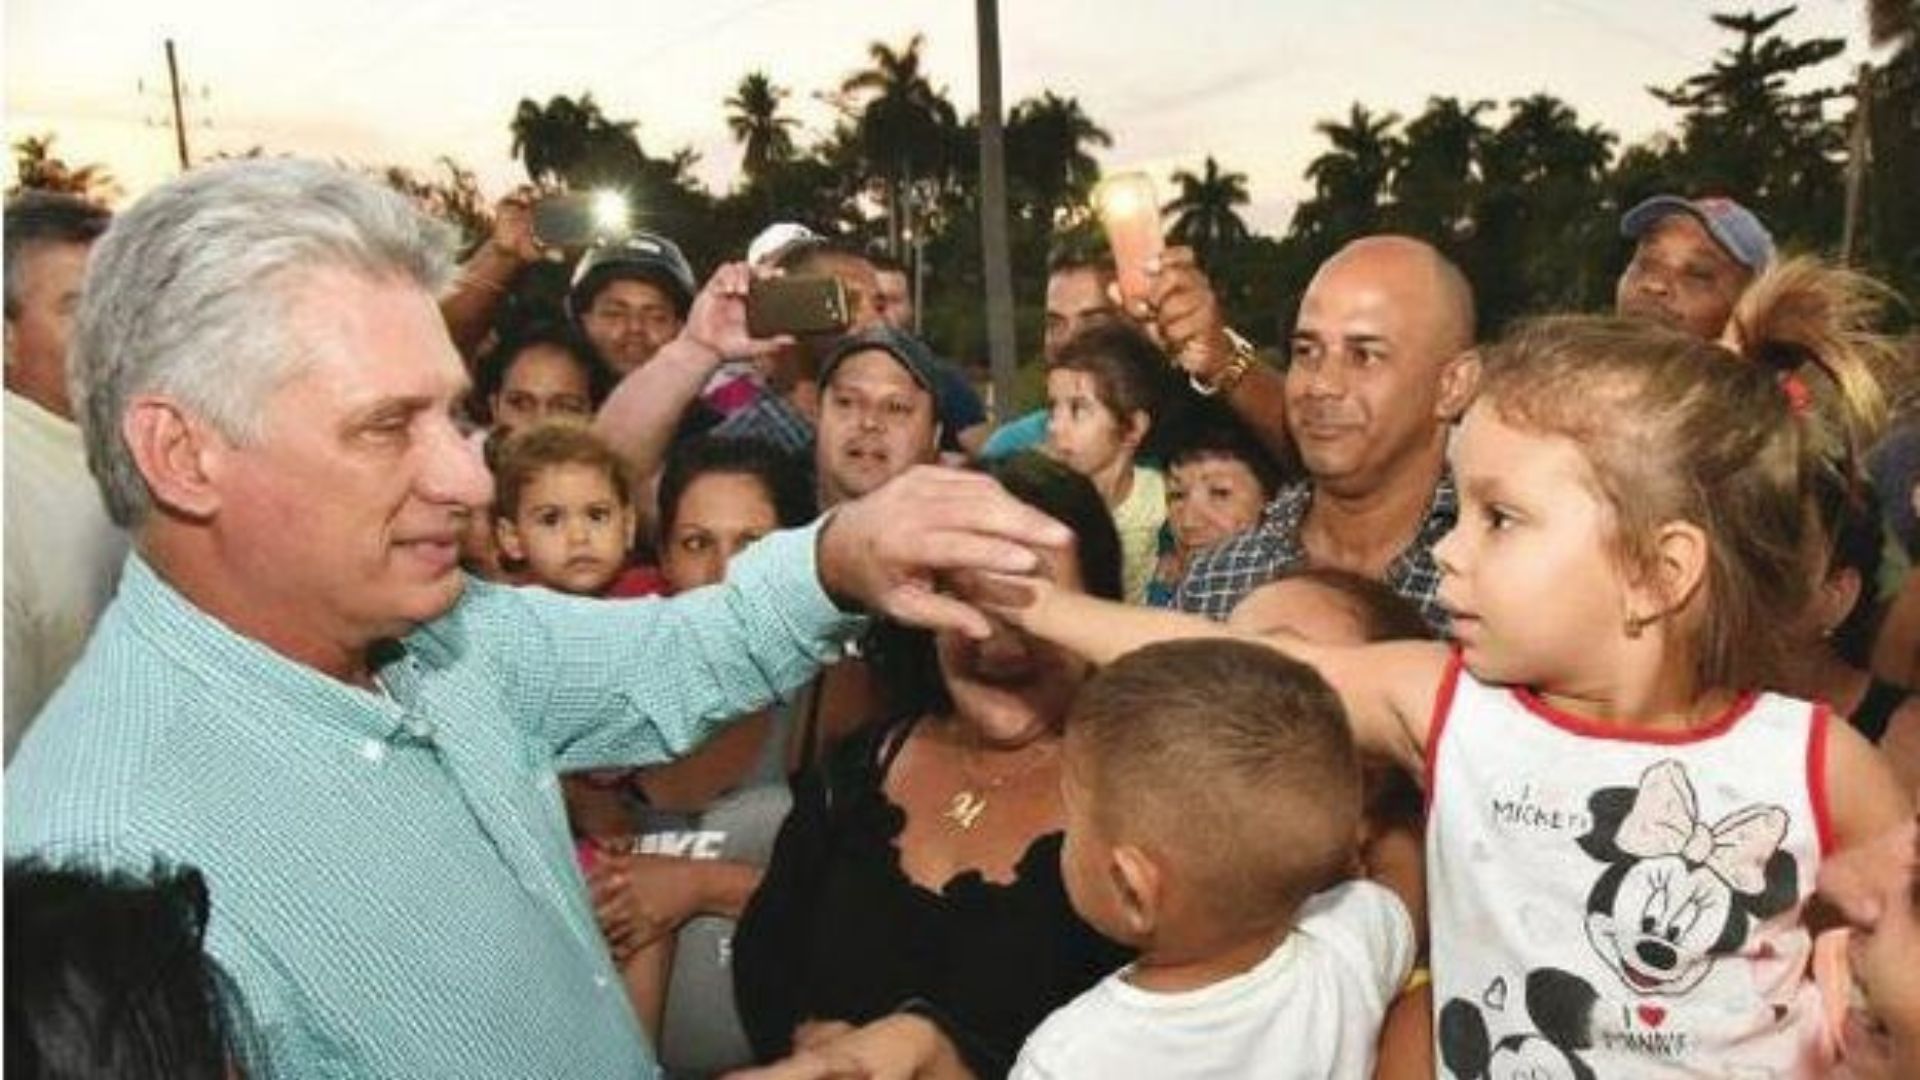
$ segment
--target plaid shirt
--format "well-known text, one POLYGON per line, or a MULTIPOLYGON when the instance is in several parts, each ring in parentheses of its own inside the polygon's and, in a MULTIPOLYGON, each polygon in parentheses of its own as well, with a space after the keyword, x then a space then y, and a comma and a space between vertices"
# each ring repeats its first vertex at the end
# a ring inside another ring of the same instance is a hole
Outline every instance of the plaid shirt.
MULTIPOLYGON (((1265 507, 1260 521, 1253 529, 1227 540, 1196 558, 1175 594, 1174 607, 1222 621, 1248 592, 1290 569, 1307 564, 1307 553, 1299 535, 1313 495, 1310 480, 1287 486, 1265 507)), ((1458 515, 1458 495, 1450 472, 1443 472, 1414 541, 1390 562, 1383 579, 1390 588, 1418 605, 1427 622, 1440 634, 1447 631, 1447 616, 1436 600, 1441 574, 1431 549, 1454 526, 1458 515)))
POLYGON ((776 394, 764 392, 753 403, 732 413, 712 429, 711 434, 718 436, 754 439, 768 443, 787 453, 811 457, 815 436, 814 427, 798 409, 776 394))

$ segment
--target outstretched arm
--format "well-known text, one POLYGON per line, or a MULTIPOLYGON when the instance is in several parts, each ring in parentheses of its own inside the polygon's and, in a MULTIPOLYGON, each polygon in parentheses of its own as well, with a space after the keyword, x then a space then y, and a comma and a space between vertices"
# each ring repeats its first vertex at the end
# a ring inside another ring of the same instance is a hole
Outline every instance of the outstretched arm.
POLYGON ((1043 639, 1050 640, 1098 664, 1107 664, 1131 651, 1160 641, 1228 637, 1258 642, 1315 667, 1341 697, 1360 746, 1417 773, 1421 766, 1432 708, 1448 670, 1447 646, 1432 642, 1395 642, 1349 647, 1318 645, 1293 635, 1254 636, 1197 616, 1117 603, 1055 587, 1046 581, 971 582, 991 590, 994 610, 1043 639))
POLYGON ((759 355, 785 344, 787 339, 756 340, 746 332, 745 300, 752 276, 744 263, 720 266, 695 300, 681 333, 644 365, 625 376, 600 409, 593 428, 622 457, 637 488, 642 491, 661 466, 679 422, 724 358, 759 355))

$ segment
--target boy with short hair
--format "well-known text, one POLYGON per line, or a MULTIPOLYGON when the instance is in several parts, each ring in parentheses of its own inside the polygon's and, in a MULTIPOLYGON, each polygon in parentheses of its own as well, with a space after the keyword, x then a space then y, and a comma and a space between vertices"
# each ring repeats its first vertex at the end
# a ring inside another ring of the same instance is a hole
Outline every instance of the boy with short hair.
POLYGON ((1222 640, 1164 642, 1130 654, 1097 675, 1080 692, 1067 723, 1063 778, 1068 830, 1061 862, 1075 910, 1101 933, 1139 950, 1138 959, 1056 1012, 1029 1038, 1012 1075, 1018 1080, 1110 1076, 1369 1076, 1382 1016, 1412 964, 1416 939, 1405 908, 1391 892, 1367 880, 1335 884, 1351 863, 1362 811, 1359 764, 1340 701, 1314 670, 1258 646, 1222 640))

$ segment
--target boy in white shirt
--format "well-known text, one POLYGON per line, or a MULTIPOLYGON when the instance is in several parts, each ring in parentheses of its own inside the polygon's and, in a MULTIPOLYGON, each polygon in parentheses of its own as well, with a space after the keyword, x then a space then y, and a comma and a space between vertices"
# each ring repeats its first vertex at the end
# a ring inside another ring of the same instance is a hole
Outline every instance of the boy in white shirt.
POLYGON ((1067 832, 1061 863, 1075 910, 1101 932, 1140 951, 1137 960, 1051 1015, 1029 1038, 1011 1075, 1017 1080, 1133 1077, 1369 1077, 1381 1020, 1413 961, 1416 939, 1406 909, 1391 892, 1369 881, 1336 882, 1352 864, 1361 817, 1361 784, 1356 752, 1338 699, 1313 670, 1257 646, 1222 640, 1159 643, 1126 656, 1085 684, 1069 716, 1062 766, 1067 832))

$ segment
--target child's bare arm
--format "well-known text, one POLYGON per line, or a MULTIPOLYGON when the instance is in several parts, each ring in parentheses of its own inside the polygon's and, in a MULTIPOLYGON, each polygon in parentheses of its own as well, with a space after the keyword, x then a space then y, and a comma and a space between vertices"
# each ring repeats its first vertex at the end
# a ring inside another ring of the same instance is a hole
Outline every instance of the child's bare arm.
POLYGON ((1041 638, 1054 642, 1098 664, 1106 664, 1138 648, 1161 641, 1217 637, 1257 641, 1316 668, 1341 697, 1361 747, 1416 772, 1421 768, 1432 707, 1447 671, 1447 647, 1434 642, 1395 642, 1353 647, 1320 646, 1293 636, 1252 637, 1209 619, 1158 609, 1130 606, 1055 587, 1046 582, 1022 583, 1007 588, 1026 594, 1026 602, 994 603, 993 608, 1041 638))
POLYGON ((1843 851, 1875 839, 1909 819, 1915 813, 1911 793, 1902 789, 1886 756, 1837 716, 1827 724, 1825 786, 1836 851, 1843 851))

